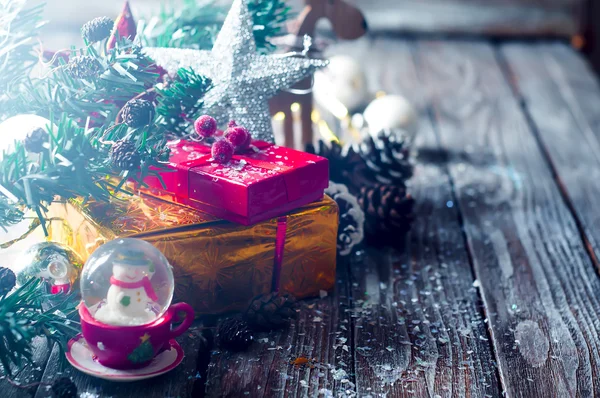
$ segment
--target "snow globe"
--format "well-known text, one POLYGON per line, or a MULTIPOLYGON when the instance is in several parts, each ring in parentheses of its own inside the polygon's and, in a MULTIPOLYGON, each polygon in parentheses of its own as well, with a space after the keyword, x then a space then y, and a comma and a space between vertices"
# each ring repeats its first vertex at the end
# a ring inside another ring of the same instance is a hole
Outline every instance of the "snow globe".
POLYGON ((157 249, 147 242, 135 239, 118 239, 107 243, 99 247, 89 258, 85 264, 81 277, 81 292, 84 303, 90 313, 96 320, 109 325, 126 326, 136 326, 150 323, 163 315, 170 304, 173 296, 174 284, 172 269, 164 255, 157 249))
POLYGON ((188 304, 178 303, 171 305, 174 289, 174 281, 172 269, 168 261, 160 251, 149 243, 138 239, 125 238, 111 241, 99 247, 88 259, 83 268, 80 280, 82 303, 79 308, 83 338, 91 358, 108 368, 115 369, 133 369, 145 367, 165 350, 181 349, 174 339, 188 329, 194 318, 194 311, 188 304))

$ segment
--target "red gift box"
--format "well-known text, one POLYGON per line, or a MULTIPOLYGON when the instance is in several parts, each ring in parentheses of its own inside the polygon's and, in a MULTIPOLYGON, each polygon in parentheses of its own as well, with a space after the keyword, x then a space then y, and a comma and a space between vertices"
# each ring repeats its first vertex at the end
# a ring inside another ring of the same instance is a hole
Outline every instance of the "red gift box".
POLYGON ((253 141, 253 146, 246 153, 234 155, 228 164, 219 164, 212 159, 210 147, 200 143, 180 140, 169 143, 171 151, 169 166, 173 171, 160 172, 164 185, 155 177, 149 177, 144 181, 151 187, 143 192, 195 208, 223 219, 246 225, 251 225, 289 212, 308 203, 321 199, 328 184, 328 160, 322 157, 260 141, 253 141))

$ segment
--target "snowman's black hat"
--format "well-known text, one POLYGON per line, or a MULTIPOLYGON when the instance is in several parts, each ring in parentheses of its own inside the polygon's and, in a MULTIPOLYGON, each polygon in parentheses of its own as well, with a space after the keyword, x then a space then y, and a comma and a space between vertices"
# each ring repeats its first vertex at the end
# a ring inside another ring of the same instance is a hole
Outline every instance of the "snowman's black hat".
POLYGON ((128 266, 150 266, 150 272, 153 272, 154 268, 154 264, 148 259, 147 259, 142 251, 129 249, 125 249, 115 254, 115 261, 117 261, 121 264, 128 266))

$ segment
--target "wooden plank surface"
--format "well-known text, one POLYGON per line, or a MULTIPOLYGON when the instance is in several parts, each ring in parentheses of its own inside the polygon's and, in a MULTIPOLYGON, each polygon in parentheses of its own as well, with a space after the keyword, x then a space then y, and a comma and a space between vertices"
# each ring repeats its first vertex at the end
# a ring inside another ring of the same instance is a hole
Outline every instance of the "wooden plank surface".
POLYGON ((439 168, 445 157, 432 146, 427 148, 431 163, 417 168, 417 179, 414 190, 419 218, 411 234, 407 251, 369 248, 361 261, 357 261, 353 269, 358 283, 354 290, 355 314, 355 339, 357 383, 359 395, 406 397, 466 397, 499 396, 501 391, 486 324, 480 306, 480 301, 470 266, 447 177, 439 168))
MULTIPOLYGON (((32 344, 33 350, 32 363, 27 365, 22 369, 14 374, 11 379, 19 385, 24 385, 36 383, 40 381, 51 353, 52 347, 49 347, 46 339, 41 337, 35 337, 32 344)), ((12 385, 6 380, 4 371, 0 366, 0 390, 5 398, 11 398, 23 397, 30 391, 35 391, 37 388, 26 389, 18 388, 12 385)))
POLYGON ((415 148, 421 155, 415 169, 415 176, 410 183, 410 190, 416 201, 416 222, 405 246, 400 238, 395 248, 367 248, 364 255, 353 261, 354 334, 357 387, 359 396, 432 397, 499 396, 501 391, 490 342, 466 248, 446 169, 446 155, 439 147, 426 111, 426 99, 418 83, 410 43, 391 39, 366 40, 335 50, 336 54, 344 51, 360 60, 368 60, 365 70, 371 91, 383 90, 388 93, 404 95, 421 110, 421 125, 415 148))
POLYGON ((566 45, 561 43, 527 44, 513 43, 501 46, 501 54, 505 63, 506 70, 517 94, 523 101, 524 105, 546 154, 570 204, 575 211, 586 240, 594 253, 597 263, 600 253, 600 185, 596 183, 600 178, 600 86, 596 77, 585 60, 566 45))
POLYGON ((449 170, 462 216, 476 275, 480 283, 504 389, 509 396, 543 397, 554 396, 590 396, 600 392, 594 376, 598 373, 598 312, 600 308, 597 298, 600 282, 579 235, 574 218, 565 204, 556 183, 534 136, 498 65, 493 47, 483 42, 418 42, 416 57, 421 79, 431 98, 432 112, 442 145, 450 154, 449 170))
POLYGON ((351 317, 348 311, 351 302, 348 286, 348 261, 340 260, 337 268, 338 280, 334 292, 319 300, 306 300, 301 302, 297 319, 287 328, 282 330, 257 334, 253 345, 246 351, 239 353, 215 350, 212 355, 207 378, 206 397, 289 397, 355 395, 355 388, 352 356, 351 317), (296 366, 290 363, 300 357, 311 359, 308 366, 296 366))

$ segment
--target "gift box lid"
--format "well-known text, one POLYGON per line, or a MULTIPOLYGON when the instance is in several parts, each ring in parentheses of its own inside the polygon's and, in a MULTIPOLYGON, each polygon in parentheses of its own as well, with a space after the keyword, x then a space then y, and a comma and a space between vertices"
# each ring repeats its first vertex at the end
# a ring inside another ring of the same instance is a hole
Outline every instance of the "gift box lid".
MULTIPOLYGON (((68 218, 73 225, 89 224, 107 239, 114 239, 118 237, 144 237, 156 235, 160 236, 171 232, 214 228, 244 230, 248 227, 220 219, 210 214, 166 201, 156 197, 140 196, 135 195, 123 200, 104 202, 73 200, 66 202, 54 202, 51 207, 53 216, 59 219, 68 218), (76 212, 68 211, 68 207, 76 208, 76 212)), ((336 202, 325 194, 322 199, 289 212, 287 216, 294 217, 311 213, 320 209, 328 209, 332 207, 337 207, 336 202)), ((277 218, 268 221, 276 224, 277 218)), ((78 233, 85 233, 85 230, 79 230, 78 233)), ((53 235, 60 231, 51 231, 53 235)))
POLYGON ((171 194, 173 201, 191 206, 224 219, 242 224, 249 225, 283 214, 310 202, 320 199, 328 185, 328 160, 322 157, 260 141, 254 141, 252 149, 245 153, 234 155, 231 161, 226 164, 220 164, 212 159, 209 146, 199 143, 182 140, 170 142, 171 155, 169 165, 174 172, 161 172, 162 184, 156 177, 149 177, 145 180, 151 188, 150 193, 171 194))

